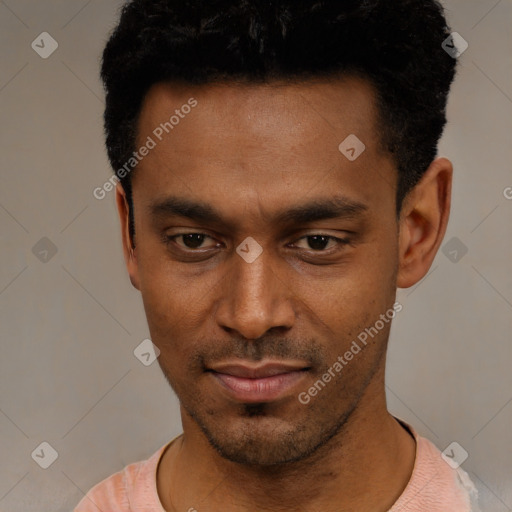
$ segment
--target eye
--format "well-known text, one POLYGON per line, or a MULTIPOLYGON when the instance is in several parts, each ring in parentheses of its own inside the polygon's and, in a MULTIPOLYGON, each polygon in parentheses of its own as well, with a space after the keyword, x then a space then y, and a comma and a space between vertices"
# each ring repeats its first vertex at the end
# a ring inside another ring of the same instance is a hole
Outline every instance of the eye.
MULTIPOLYGON (((200 252, 200 250, 205 250, 212 249, 218 246, 212 237, 203 233, 194 232, 169 236, 165 236, 165 242, 174 244, 179 248, 187 252, 200 252), (204 245, 207 239, 211 239, 214 243, 210 245, 204 245)), ((297 242, 305 241, 306 247, 298 245, 296 242, 294 246, 314 252, 322 252, 324 253, 335 252, 330 250, 342 245, 350 244, 350 240, 331 236, 318 233, 320 234, 312 234, 299 238, 297 242)))
POLYGON ((326 249, 334 248, 338 245, 345 245, 349 244, 349 240, 322 234, 311 234, 313 235, 308 235, 301 238, 297 241, 306 240, 308 247, 301 247, 317 252, 330 252, 325 250, 327 245, 328 245, 330 241, 334 243, 326 249))
POLYGON ((170 236, 166 236, 166 241, 175 243, 178 247, 185 250, 189 250, 193 251, 197 249, 207 249, 215 247, 215 245, 208 247, 203 246, 205 239, 209 239, 213 240, 211 237, 203 233, 186 233, 170 236), (176 239, 181 239, 183 244, 183 245, 177 242, 176 239))

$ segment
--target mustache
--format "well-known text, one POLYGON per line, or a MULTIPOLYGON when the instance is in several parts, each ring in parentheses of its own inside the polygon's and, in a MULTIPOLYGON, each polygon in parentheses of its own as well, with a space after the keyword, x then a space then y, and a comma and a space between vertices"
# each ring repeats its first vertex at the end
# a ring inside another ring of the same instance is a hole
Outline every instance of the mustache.
POLYGON ((313 339, 307 340, 299 340, 287 338, 266 337, 256 340, 238 339, 224 340, 209 340, 204 342, 201 347, 194 350, 189 361, 189 370, 197 371, 197 369, 205 370, 215 363, 218 363, 227 359, 239 359, 254 362, 258 362, 266 358, 282 360, 301 360, 307 362, 309 366, 319 368, 326 366, 326 359, 322 345, 313 339))

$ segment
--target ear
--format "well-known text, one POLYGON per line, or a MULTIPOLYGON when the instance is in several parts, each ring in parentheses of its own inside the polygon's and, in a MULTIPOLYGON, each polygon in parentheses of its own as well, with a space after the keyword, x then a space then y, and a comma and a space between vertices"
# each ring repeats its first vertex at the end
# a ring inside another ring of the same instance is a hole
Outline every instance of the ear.
POLYGON ((132 285, 138 290, 140 289, 137 258, 136 257, 136 250, 133 246, 129 230, 129 206, 124 189, 119 182, 116 186, 116 202, 120 220, 124 258, 132 285))
POLYGON ((399 223, 399 268, 397 278, 397 288, 408 288, 422 279, 427 273, 433 261, 445 234, 450 212, 453 167, 450 161, 445 158, 438 158, 432 162, 420 181, 407 195, 403 203, 399 223))

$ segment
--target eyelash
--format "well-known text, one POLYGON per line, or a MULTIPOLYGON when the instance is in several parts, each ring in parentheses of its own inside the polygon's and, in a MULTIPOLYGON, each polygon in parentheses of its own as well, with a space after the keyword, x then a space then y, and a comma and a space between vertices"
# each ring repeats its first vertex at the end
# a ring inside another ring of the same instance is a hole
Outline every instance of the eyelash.
MULTIPOLYGON (((180 246, 175 242, 175 238, 183 237, 189 235, 201 235, 207 238, 214 238, 204 233, 198 232, 190 232, 188 233, 183 233, 169 236, 167 235, 164 236, 164 240, 167 245, 173 243, 179 247, 177 248, 186 253, 191 254, 198 253, 199 255, 202 249, 187 249, 180 246)), ((328 235, 321 233, 313 233, 301 237, 297 239, 297 241, 305 239, 312 237, 320 237, 328 239, 330 241, 332 240, 336 242, 341 246, 350 245, 350 240, 346 238, 341 238, 328 235)), ((315 254, 329 254, 334 251, 328 250, 318 250, 310 249, 309 251, 315 254)), ((204 251, 215 249, 213 248, 203 250, 204 251)))

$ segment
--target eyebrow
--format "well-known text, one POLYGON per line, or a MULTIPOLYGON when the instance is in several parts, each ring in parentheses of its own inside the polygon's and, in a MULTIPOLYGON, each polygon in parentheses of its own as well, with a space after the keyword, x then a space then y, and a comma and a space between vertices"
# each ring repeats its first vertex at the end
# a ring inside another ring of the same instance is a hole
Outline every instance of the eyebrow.
MULTIPOLYGON (((271 218, 272 222, 280 224, 303 224, 327 219, 356 218, 368 211, 368 206, 363 203, 355 201, 343 196, 335 196, 327 198, 317 198, 290 208, 279 210, 271 218)), ((163 200, 156 202, 149 207, 152 214, 158 217, 165 217, 178 216, 204 223, 224 225, 231 225, 231 222, 224 219, 221 213, 208 203, 174 196, 169 196, 163 200)))

